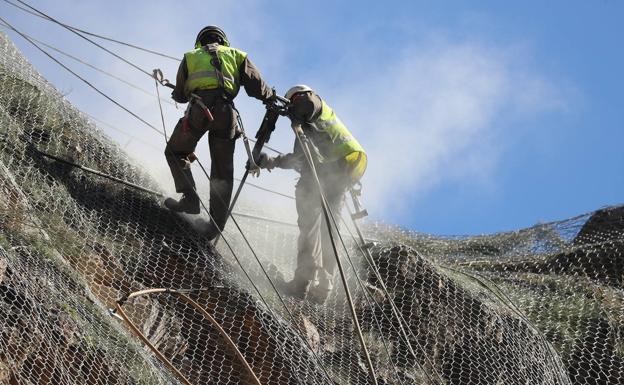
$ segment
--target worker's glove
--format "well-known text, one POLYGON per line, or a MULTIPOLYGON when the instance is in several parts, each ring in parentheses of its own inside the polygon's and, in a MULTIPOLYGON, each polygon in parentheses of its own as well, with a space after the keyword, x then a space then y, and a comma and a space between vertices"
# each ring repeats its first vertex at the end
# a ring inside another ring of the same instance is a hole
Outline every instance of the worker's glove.
POLYGON ((276 158, 268 155, 266 153, 262 152, 259 156, 257 161, 257 165, 261 168, 270 171, 277 166, 276 158))
POLYGON ((263 102, 266 107, 268 110, 273 109, 277 107, 277 93, 275 92, 275 88, 272 88, 271 91, 271 96, 270 96, 263 102))
MULTIPOLYGON (((270 156, 263 152, 261 152, 254 160, 257 165, 262 169, 266 169, 269 171, 276 167, 276 158, 270 156)), ((249 170, 249 159, 246 164, 246 169, 249 170)))

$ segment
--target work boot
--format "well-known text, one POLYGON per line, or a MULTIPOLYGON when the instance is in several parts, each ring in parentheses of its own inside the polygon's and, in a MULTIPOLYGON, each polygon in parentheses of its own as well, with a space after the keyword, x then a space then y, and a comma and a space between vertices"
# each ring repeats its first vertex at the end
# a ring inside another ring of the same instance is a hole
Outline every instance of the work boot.
POLYGON ((172 211, 177 212, 184 212, 190 214, 200 214, 200 204, 198 195, 193 191, 190 192, 184 192, 181 199, 178 201, 172 198, 167 198, 164 202, 165 207, 172 211))
POLYGON ((308 289, 310 285, 310 281, 303 281, 294 279, 288 282, 284 282, 279 289, 282 294, 296 299, 301 300, 305 299, 308 289))

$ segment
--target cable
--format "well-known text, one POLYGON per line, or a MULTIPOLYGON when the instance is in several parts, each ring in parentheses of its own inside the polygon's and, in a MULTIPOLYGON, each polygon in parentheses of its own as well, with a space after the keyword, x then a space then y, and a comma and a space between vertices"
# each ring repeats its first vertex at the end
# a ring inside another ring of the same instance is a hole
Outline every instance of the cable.
MULTIPOLYGON (((284 155, 284 153, 265 144, 264 143, 263 148, 264 148, 268 149, 280 155, 284 155)), ((248 138, 248 140, 254 143, 255 143, 257 142, 258 141, 252 138, 248 138)))
MULTIPOLYGON (((62 55, 97 71, 122 83, 151 97, 154 97, 153 93, 143 88, 124 79, 104 70, 89 63, 58 48, 35 38, 27 34, 23 34, 23 35, 40 44, 62 55)), ((175 103, 167 99, 161 98, 162 101, 171 105, 175 105, 175 103)), ((6 23, 0 21, 0 25, 10 28, 6 23)))
POLYGON ((130 138, 153 150, 160 152, 162 149, 146 141, 139 137, 129 133, 115 126, 101 120, 97 118, 90 114, 82 112, 87 116, 95 122, 96 122, 111 129, 129 137, 130 138))
MULTIPOLYGON (((61 24, 72 30, 91 36, 133 48, 142 51, 177 61, 178 62, 181 60, 173 56, 169 55, 153 50, 149 49, 133 44, 125 42, 108 37, 97 34, 63 23, 61 24)), ((8 0, 3 0, 7 3, 25 12, 48 21, 53 21, 46 17, 36 13, 30 10, 20 6, 8 0)))
MULTIPOLYGON (((62 55, 91 68, 105 75, 123 83, 132 88, 152 97, 154 97, 153 93, 141 87, 130 82, 111 73, 97 67, 87 62, 76 57, 57 48, 39 40, 32 37, 28 35, 24 34, 36 42, 62 55)), ((162 101, 166 103, 171 105, 175 105, 175 103, 167 99, 161 98, 162 101)))
MULTIPOLYGON (((96 42, 88 38, 79 32, 70 28, 66 25, 62 23, 41 11, 31 6, 25 2, 21 0, 17 0, 17 1, 51 21, 59 25, 101 49, 121 60, 134 68, 152 78, 152 74, 135 64, 121 56, 103 46, 96 42)), ((8 0, 3 1, 10 3, 8 0)))
MULTIPOLYGON (((414 340, 418 340, 411 329, 405 327, 405 324, 408 324, 402 316, 393 300, 373 259, 369 249, 364 245, 359 243, 354 235, 349 228, 343 217, 342 221, 363 256, 369 267, 373 272, 377 280, 380 284, 385 295, 388 299, 394 316, 397 320, 399 324, 399 329, 401 336, 404 340, 412 357, 416 360, 417 364, 432 384, 433 380, 429 374, 422 365, 418 362, 418 358, 411 345, 409 337, 411 336, 414 340)), ((433 364, 427 357, 426 351, 419 345, 416 345, 420 348, 423 355, 428 362, 427 363, 438 378, 440 384, 444 384, 444 381, 439 373, 435 370, 435 366, 433 364)), ((351 217, 360 239, 363 244, 365 240, 355 220, 351 217)), ((386 320, 390 321, 386 315, 386 320)))
POLYGON ((127 112, 140 121, 155 131, 162 135, 163 133, 159 131, 156 127, 152 125, 111 97, 99 89, 91 83, 79 75, 42 48, 36 43, 22 33, 0 16, 0 20, 8 26, 12 30, 17 33, 22 37, 55 62, 63 68, 82 81, 98 93, 122 109, 127 112))
POLYGON ((189 290, 174 290, 166 288, 156 288, 136 291, 125 296, 116 302, 116 308, 112 310, 113 314, 118 315, 125 321, 138 338, 142 340, 157 357, 170 369, 171 369, 182 382, 187 385, 191 385, 191 383, 160 351, 157 347, 153 345, 145 335, 128 316, 124 311, 122 306, 130 299, 144 295, 157 294, 163 293, 175 295, 191 306, 208 320, 221 336, 227 345, 242 364, 245 369, 253 381, 257 385, 262 385, 252 368, 238 347, 219 323, 202 306, 185 294, 189 290))
MULTIPOLYGON (((552 351, 552 347, 546 338, 540 330, 532 324, 532 323, 527 317, 499 287, 490 279, 477 272, 474 273, 475 275, 447 266, 440 266, 443 268, 465 276, 477 282, 482 287, 495 296, 504 305, 513 312, 528 325, 539 338, 546 347, 548 357, 551 359, 553 364, 557 367, 561 367, 561 363, 557 359, 556 353, 552 351), (492 285, 497 290, 495 292, 485 281, 492 285)), ((559 380, 563 383, 570 383, 569 378, 563 377, 563 373, 559 373, 559 380)))
POLYGON ((329 217, 327 200, 324 195, 323 191, 314 163, 309 147, 307 145, 307 138, 301 133, 297 129, 293 128, 295 134, 298 142, 305 156, 306 160, 318 187, 320 196, 323 213, 327 225, 331 243, 336 259, 337 265, 344 288, 356 331, 365 356, 367 365, 372 382, 376 385, 378 384, 376 373, 360 326, 352 296, 350 291, 344 269, 340 260, 339 255, 331 229, 331 222, 329 217))

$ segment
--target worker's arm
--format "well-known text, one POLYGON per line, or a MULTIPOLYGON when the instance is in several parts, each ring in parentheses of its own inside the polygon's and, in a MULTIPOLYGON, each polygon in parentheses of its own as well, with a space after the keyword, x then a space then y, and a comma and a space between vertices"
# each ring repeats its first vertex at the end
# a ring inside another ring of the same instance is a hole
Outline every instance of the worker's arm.
POLYGON ((273 91, 263 80, 259 71, 247 56, 239 67, 240 84, 245 88, 245 90, 248 96, 253 97, 262 101, 265 102, 273 96, 273 91))
POLYGON ((185 93, 185 84, 188 77, 188 72, 185 59, 184 57, 179 66, 177 74, 176 79, 175 87, 171 95, 174 100, 179 103, 186 103, 189 101, 185 93))

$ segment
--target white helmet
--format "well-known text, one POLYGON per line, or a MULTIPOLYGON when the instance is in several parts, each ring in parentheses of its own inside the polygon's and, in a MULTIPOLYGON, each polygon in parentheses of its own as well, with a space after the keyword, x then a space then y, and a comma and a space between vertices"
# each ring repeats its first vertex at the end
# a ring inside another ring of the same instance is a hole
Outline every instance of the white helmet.
POLYGON ((308 86, 303 84, 299 84, 292 87, 286 92, 285 97, 285 98, 290 100, 295 94, 305 92, 313 92, 313 90, 308 86))

